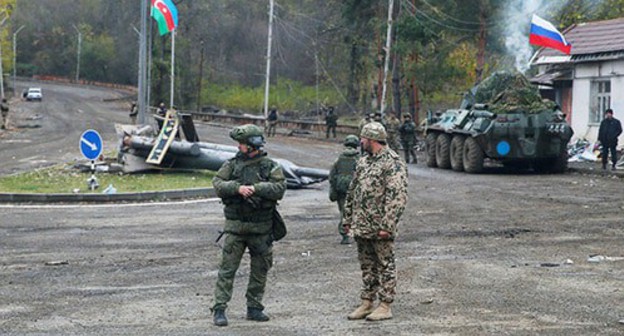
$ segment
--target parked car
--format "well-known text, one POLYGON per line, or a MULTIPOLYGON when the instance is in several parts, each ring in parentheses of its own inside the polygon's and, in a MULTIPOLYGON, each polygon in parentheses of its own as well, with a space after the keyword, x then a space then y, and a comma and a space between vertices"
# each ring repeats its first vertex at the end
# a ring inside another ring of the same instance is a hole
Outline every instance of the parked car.
POLYGON ((42 101, 42 92, 41 88, 29 88, 27 93, 26 96, 26 100, 29 101, 37 100, 38 101, 42 101))

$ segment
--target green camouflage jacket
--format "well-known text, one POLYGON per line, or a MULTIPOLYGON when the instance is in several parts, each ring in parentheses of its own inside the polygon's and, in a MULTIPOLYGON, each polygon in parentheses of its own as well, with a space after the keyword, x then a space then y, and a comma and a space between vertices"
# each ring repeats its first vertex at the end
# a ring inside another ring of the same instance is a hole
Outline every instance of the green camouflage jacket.
POLYGON ((344 225, 350 225, 351 234, 355 237, 370 239, 378 239, 377 234, 381 229, 390 233, 390 239, 396 238, 398 222, 405 208, 407 200, 407 169, 405 164, 394 151, 385 147, 377 154, 363 157, 358 160, 355 173, 347 195, 343 221, 344 225))
POLYGON ((225 162, 212 180, 217 196, 221 198, 225 206, 224 211, 226 220, 224 232, 239 234, 266 234, 271 232, 273 211, 278 200, 282 199, 286 189, 286 184, 284 175, 280 165, 267 157, 265 152, 250 159, 239 152, 235 157, 225 162), (243 198, 238 192, 240 185, 253 185, 255 189, 254 195, 249 198, 243 198))

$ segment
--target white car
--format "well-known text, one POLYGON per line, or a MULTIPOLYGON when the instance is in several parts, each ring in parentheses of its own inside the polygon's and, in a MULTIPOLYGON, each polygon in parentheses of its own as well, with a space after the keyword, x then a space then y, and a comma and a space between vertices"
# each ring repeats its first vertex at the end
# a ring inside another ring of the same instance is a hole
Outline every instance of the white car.
POLYGON ((26 95, 26 99, 27 101, 31 101, 35 100, 42 101, 42 92, 41 88, 29 88, 26 95))

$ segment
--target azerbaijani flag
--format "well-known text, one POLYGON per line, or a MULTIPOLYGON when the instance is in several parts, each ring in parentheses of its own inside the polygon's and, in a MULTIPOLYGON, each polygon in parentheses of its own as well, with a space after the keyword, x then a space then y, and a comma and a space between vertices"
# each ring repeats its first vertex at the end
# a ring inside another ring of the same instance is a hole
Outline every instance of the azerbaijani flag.
POLYGON ((178 25, 178 16, 177 9, 174 4, 172 0, 151 0, 152 7, 151 8, 151 16, 157 21, 160 35, 164 35, 174 30, 178 25))
POLYGON ((532 18, 529 39, 529 43, 535 45, 554 49, 558 50, 568 55, 571 53, 571 45, 565 39, 565 38, 552 24, 545 20, 534 14, 532 18))

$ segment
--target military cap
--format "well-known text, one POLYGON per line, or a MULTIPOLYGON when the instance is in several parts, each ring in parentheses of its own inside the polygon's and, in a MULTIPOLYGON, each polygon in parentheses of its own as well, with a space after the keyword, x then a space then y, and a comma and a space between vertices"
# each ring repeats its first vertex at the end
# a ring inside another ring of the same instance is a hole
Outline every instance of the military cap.
POLYGON ((354 148, 358 147, 359 143, 359 139, 356 135, 350 134, 345 137, 344 142, 343 141, 344 146, 352 147, 354 148))
POLYGON ((252 146, 256 148, 259 148, 265 143, 262 129, 255 125, 251 124, 246 124, 244 125, 238 126, 232 129, 229 134, 232 139, 240 143, 252 146))
POLYGON ((387 135, 385 128, 381 123, 375 122, 370 122, 364 126, 361 132, 360 137, 378 141, 386 141, 387 135))
POLYGON ((413 117, 408 113, 404 113, 403 116, 403 118, 407 118, 411 119, 413 117))

